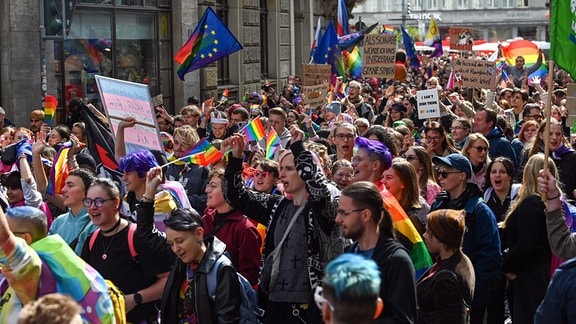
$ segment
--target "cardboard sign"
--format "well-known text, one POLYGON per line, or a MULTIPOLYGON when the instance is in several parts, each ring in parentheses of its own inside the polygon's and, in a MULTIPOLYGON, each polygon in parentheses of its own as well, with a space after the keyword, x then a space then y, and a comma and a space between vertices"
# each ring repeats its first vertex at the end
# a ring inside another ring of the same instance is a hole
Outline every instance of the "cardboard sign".
POLYGON ((120 121, 127 117, 133 117, 137 120, 135 128, 125 128, 125 135, 126 153, 130 153, 138 150, 158 150, 163 151, 163 146, 159 135, 159 131, 154 109, 148 87, 147 85, 120 80, 96 75, 96 81, 112 131, 116 135, 120 121))
POLYGON ((396 53, 396 35, 369 34, 364 36, 364 44, 362 74, 363 78, 375 77, 380 78, 393 78, 394 76, 396 53))
POLYGON ((461 86, 484 88, 485 89, 495 89, 497 84, 496 79, 498 73, 496 69, 495 62, 492 62, 484 60, 475 60, 458 58, 454 60, 453 70, 454 68, 454 83, 461 86))
POLYGON ((468 51, 472 51, 474 43, 473 34, 472 29, 468 28, 456 27, 452 27, 449 32, 450 36, 450 49, 453 50, 468 51))
POLYGON ((315 108, 320 106, 323 104, 327 94, 329 90, 330 84, 328 83, 318 84, 320 85, 306 86, 302 86, 302 95, 304 104, 310 104, 310 106, 315 108))
POLYGON ((421 119, 436 118, 441 117, 440 106, 439 101, 438 90, 434 89, 426 90, 417 91, 416 95, 418 104, 418 118, 421 119))
POLYGON ((311 86, 320 84, 327 80, 330 81, 331 77, 331 66, 328 64, 302 64, 302 86, 311 86))

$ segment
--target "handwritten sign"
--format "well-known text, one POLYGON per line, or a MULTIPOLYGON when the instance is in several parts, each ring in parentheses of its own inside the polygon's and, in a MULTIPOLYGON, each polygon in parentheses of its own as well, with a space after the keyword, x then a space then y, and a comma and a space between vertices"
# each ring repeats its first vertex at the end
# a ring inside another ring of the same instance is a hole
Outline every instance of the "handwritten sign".
POLYGON ((458 58, 454 60, 454 66, 453 64, 455 85, 457 84, 461 86, 474 87, 489 89, 496 89, 496 78, 497 74, 495 62, 492 62, 484 60, 475 60, 458 58))
POLYGON ((439 103, 438 90, 434 89, 428 90, 423 90, 416 93, 418 105, 418 118, 420 119, 437 118, 441 116, 439 103))
POLYGON ((452 27, 449 32, 450 36, 450 49, 454 50, 467 51, 472 51, 473 46, 474 42, 472 29, 468 28, 462 28, 452 27))
POLYGON ((396 35, 370 34, 364 36, 364 42, 362 77, 366 78, 370 77, 385 78, 394 78, 394 68, 396 56, 396 35))
POLYGON ((322 84, 310 86, 303 86, 302 88, 303 98, 304 104, 310 104, 311 107, 317 107, 323 104, 327 94, 329 90, 329 83, 322 84))
POLYGON ((96 75, 96 80, 110 125, 114 134, 116 134, 120 121, 127 117, 134 117, 138 123, 135 127, 125 129, 126 154, 139 150, 158 150, 163 151, 163 146, 159 135, 159 131, 154 109, 152 105, 150 93, 147 85, 120 80, 96 75))
POLYGON ((328 64, 302 64, 302 86, 311 86, 320 84, 327 80, 329 81, 331 77, 331 66, 328 64))

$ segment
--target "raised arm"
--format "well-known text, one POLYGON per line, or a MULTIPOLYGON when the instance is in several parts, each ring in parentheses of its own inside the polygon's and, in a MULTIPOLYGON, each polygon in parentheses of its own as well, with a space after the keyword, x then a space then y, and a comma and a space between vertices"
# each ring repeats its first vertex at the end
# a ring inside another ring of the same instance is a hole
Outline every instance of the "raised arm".
POLYGON ((121 158, 126 155, 125 137, 124 130, 127 128, 134 127, 136 123, 136 119, 133 117, 127 117, 119 123, 115 139, 115 154, 116 160, 119 164, 121 158))

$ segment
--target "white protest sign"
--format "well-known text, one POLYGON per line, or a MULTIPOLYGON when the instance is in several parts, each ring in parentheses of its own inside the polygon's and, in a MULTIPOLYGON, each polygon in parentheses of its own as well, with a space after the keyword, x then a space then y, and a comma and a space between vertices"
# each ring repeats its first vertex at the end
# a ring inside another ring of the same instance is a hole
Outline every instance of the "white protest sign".
POLYGON ((441 116, 440 109, 439 101, 438 90, 434 89, 426 90, 417 91, 418 113, 418 118, 420 119, 437 118, 441 116))

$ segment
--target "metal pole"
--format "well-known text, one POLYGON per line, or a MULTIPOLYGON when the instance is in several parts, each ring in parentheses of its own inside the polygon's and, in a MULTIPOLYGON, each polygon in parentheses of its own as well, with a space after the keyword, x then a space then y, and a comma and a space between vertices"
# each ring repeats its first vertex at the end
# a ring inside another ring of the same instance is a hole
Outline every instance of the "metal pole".
POLYGON ((61 20, 62 30, 62 39, 64 40, 66 39, 67 31, 67 25, 68 27, 66 13, 67 9, 66 4, 67 6, 66 0, 61 0, 61 16, 62 22, 61 20))
POLYGON ((402 0, 402 13, 401 17, 402 21, 402 26, 405 26, 406 14, 406 0, 402 0))
POLYGON ((39 29, 40 43, 40 66, 41 86, 41 90, 42 102, 47 94, 47 75, 46 54, 46 50, 45 37, 46 35, 44 13, 45 15, 44 0, 39 0, 39 9, 40 15, 39 13, 40 23, 39 29))

